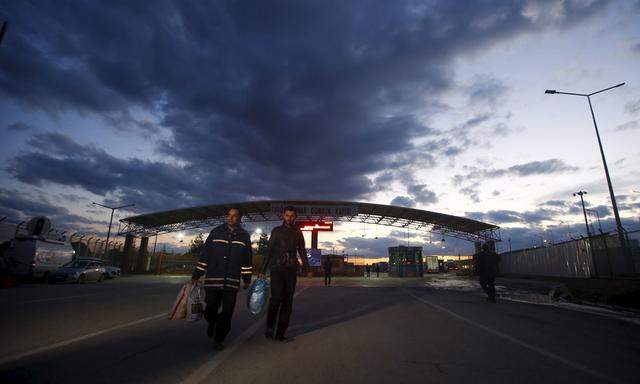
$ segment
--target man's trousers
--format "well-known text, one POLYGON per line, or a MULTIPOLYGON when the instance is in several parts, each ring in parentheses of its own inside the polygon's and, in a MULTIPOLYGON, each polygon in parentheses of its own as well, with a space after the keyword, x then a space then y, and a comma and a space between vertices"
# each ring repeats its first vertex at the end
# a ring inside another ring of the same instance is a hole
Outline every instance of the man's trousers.
POLYGON ((489 299, 494 300, 496 296, 495 283, 495 276, 482 276, 481 274, 479 281, 482 288, 487 295, 489 299))
POLYGON ((236 301, 237 291, 233 290, 226 290, 210 288, 205 287, 206 293, 205 299, 206 303, 206 307, 204 315, 205 318, 215 330, 214 337, 215 342, 222 342, 229 332, 231 327, 231 321, 235 306, 236 301))
POLYGON ((295 290, 297 278, 296 273, 296 269, 290 268, 273 268, 271 271, 271 294, 268 311, 267 320, 267 328, 272 330, 276 326, 276 336, 283 336, 289 324, 289 320, 292 312, 293 298, 295 290), (278 319, 277 327, 276 324, 276 319, 278 319))

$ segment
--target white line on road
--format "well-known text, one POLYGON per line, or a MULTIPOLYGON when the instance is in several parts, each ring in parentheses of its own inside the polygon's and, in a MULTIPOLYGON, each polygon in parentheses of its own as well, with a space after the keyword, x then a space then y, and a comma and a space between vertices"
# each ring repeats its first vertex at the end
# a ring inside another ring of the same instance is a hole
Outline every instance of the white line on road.
POLYGON ((164 312, 159 314, 147 317, 130 322, 105 329, 67 340, 34 349, 27 352, 12 355, 0 358, 0 366, 20 359, 56 349, 74 343, 107 333, 128 327, 164 317, 165 319, 168 313, 164 312))
POLYGON ((5 301, 0 303, 0 305, 20 305, 38 303, 53 301, 59 301, 71 299, 101 295, 113 295, 118 293, 121 291, 127 291, 138 292, 142 290, 159 289, 166 289, 175 287, 173 286, 164 286, 160 287, 154 286, 156 287, 147 287, 125 288, 118 287, 111 289, 107 291, 103 291, 85 294, 77 295, 54 297, 22 301, 13 302, 5 301))
POLYGON ((573 362, 553 353, 513 337, 460 315, 452 311, 418 296, 408 290, 403 288, 409 295, 426 305, 430 306, 466 323, 499 337, 511 342, 524 348, 538 353, 539 354, 557 361, 584 373, 608 382, 625 384, 625 382, 593 370, 581 364, 573 362))
POLYGON ((29 304, 47 302, 51 301, 55 301, 85 297, 94 296, 100 294, 98 293, 93 293, 91 294, 87 294, 79 295, 67 296, 50 298, 31 300, 18 302, 15 304, 29 304))
MULTIPOLYGON (((263 316, 259 317, 261 318, 256 319, 255 323, 243 332, 237 339, 233 340, 233 344, 229 347, 220 352, 215 354, 211 359, 194 371, 191 375, 181 382, 181 384, 198 384, 202 382, 223 362, 248 339, 257 332, 258 328, 265 325, 260 321, 263 316)), ((294 298, 310 287, 306 286, 297 291, 294 295, 294 298)))

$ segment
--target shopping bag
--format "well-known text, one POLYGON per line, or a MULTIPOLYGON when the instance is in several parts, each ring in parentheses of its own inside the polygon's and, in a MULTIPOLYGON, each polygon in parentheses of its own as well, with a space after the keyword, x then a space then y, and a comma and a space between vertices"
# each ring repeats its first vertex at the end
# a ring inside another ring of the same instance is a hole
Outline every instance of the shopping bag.
POLYGON ((191 322, 200 320, 203 316, 204 310, 204 290, 201 283, 197 283, 192 285, 187 298, 187 309, 186 320, 191 322))
POLYGON ((247 297, 247 306, 249 310, 253 315, 257 315, 262 312, 264 308, 267 301, 268 295, 268 291, 269 285, 267 280, 262 278, 257 278, 251 285, 247 297))
POLYGON ((178 320, 186 318, 187 314, 187 306, 188 294, 191 288, 192 283, 185 283, 181 288, 175 301, 169 313, 169 320, 178 320))

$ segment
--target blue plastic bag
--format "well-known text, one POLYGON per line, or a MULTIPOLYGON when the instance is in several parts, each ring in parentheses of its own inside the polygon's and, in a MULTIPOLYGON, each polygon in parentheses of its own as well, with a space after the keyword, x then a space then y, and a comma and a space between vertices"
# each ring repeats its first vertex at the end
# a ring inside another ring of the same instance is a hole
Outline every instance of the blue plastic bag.
POLYGON ((247 297, 247 306, 250 312, 254 315, 258 315, 263 309, 267 301, 269 288, 269 282, 265 279, 257 278, 251 285, 247 297))

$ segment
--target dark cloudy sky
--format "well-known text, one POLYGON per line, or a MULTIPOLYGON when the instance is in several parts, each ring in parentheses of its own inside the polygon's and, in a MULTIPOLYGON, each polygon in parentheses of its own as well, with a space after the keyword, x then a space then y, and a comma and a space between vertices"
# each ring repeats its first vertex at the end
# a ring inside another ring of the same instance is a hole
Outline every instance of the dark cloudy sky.
MULTIPOLYGON (((545 227, 559 231, 558 237, 580 231, 580 216, 571 193, 583 188, 608 225, 611 220, 605 180, 585 99, 543 95, 546 88, 585 92, 626 81, 626 85, 593 99, 623 216, 631 227, 637 226, 640 209, 640 139, 640 1, 549 1, 152 1, 69 2, 65 1, 4 1, 0 7, 0 18, 11 23, 0 48, 0 214, 14 220, 41 214, 53 217, 55 225, 73 230, 104 232, 106 212, 91 207, 90 202, 136 203, 135 210, 120 216, 196 205, 256 199, 343 199, 397 204, 477 218, 501 225, 526 246, 545 227)), ((337 247, 352 248, 365 239, 349 228, 327 237, 337 247)), ((368 243, 359 246, 373 255, 385 246, 368 243)), ((379 229, 391 242, 401 234, 379 229)))

